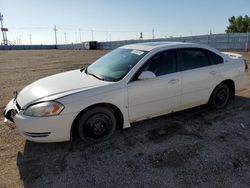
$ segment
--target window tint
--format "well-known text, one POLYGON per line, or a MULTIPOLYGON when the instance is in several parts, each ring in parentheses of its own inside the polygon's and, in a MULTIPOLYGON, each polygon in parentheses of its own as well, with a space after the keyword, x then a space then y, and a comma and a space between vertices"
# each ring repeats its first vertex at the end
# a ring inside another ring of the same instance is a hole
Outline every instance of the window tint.
POLYGON ((174 50, 169 50, 167 51, 161 52, 153 56, 146 64, 143 69, 144 71, 146 70, 151 71, 157 76, 159 76, 176 72, 177 70, 176 53, 176 51, 174 50))
POLYGON ((183 62, 183 69, 186 70, 198 68, 211 65, 208 57, 205 51, 206 50, 195 48, 188 48, 186 49, 181 49, 181 51, 183 62))
POLYGON ((213 64, 218 64, 223 63, 223 58, 220 56, 210 51, 209 52, 210 56, 213 62, 213 64))

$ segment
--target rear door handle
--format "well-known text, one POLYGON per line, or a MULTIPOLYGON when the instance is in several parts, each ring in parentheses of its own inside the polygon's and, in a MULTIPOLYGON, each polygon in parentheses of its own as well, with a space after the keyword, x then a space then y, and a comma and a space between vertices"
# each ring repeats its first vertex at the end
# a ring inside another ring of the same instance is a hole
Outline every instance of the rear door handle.
POLYGON ((213 70, 209 73, 212 75, 215 75, 217 71, 213 70))
POLYGON ((167 82, 170 84, 175 84, 179 82, 179 79, 171 79, 171 80, 167 82))

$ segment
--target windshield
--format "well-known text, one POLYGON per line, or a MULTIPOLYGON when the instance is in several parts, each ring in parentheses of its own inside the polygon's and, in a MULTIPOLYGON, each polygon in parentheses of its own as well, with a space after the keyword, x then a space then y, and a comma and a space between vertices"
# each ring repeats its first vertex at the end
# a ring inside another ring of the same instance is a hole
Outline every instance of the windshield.
POLYGON ((144 51, 129 49, 125 49, 119 48, 117 49, 112 51, 99 59, 85 69, 86 74, 89 74, 96 77, 96 78, 107 81, 118 81, 122 79, 146 54, 148 52, 144 51))

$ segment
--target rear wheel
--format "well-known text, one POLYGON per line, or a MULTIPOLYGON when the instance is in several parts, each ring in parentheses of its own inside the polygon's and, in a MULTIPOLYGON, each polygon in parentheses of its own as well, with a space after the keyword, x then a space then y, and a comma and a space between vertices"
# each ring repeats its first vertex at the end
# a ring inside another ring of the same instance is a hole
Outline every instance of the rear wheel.
POLYGON ((230 92, 229 88, 226 84, 222 83, 216 87, 213 92, 210 98, 209 103, 210 106, 215 109, 219 109, 224 108, 227 104, 229 100, 230 96, 230 92))
POLYGON ((77 127, 79 137, 83 140, 89 143, 94 143, 103 141, 111 137, 115 131, 117 122, 114 114, 113 110, 105 107, 96 107, 89 110, 82 114, 82 115, 79 119, 77 127))

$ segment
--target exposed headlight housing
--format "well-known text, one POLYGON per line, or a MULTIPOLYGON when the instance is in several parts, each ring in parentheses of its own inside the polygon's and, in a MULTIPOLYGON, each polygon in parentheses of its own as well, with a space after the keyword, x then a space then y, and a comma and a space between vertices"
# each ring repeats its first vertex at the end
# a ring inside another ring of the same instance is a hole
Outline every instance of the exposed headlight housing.
POLYGON ((61 103, 53 101, 46 101, 48 102, 43 102, 35 104, 30 106, 25 110, 23 114, 28 116, 41 117, 52 116, 59 115, 64 108, 64 107, 61 103))

